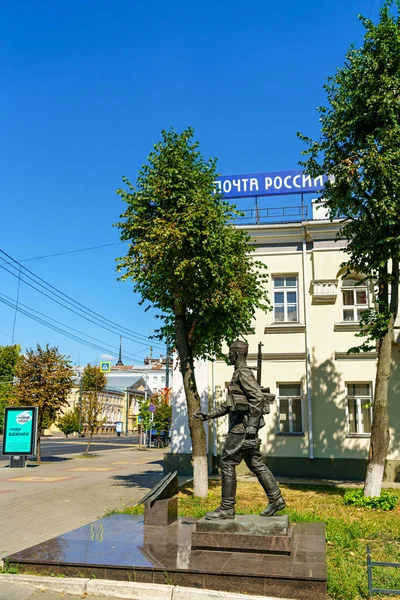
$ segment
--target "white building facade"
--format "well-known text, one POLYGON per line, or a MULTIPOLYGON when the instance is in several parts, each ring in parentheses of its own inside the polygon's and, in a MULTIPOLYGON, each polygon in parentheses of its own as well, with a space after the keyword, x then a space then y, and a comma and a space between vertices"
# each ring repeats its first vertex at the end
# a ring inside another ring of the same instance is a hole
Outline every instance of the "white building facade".
MULTIPOLYGON (((340 265, 346 260, 345 242, 334 241, 341 223, 328 221, 325 215, 318 206, 312 221, 245 226, 250 235, 255 257, 267 265, 269 273, 268 290, 272 305, 272 312, 258 311, 250 332, 243 332, 249 346, 248 364, 256 368, 258 343, 262 343, 262 386, 269 386, 277 398, 266 420, 266 425, 259 433, 262 443, 261 449, 268 465, 276 475, 360 480, 364 478, 370 438, 377 357, 377 353, 346 354, 350 347, 360 345, 362 340, 356 337, 360 315, 373 301, 373 284, 359 285, 360 277, 355 273, 345 277, 340 265)), ((391 481, 400 481, 400 324, 398 320, 393 341, 391 378, 389 388, 389 410, 390 444, 384 479, 391 481)), ((180 375, 176 370, 173 392, 173 429, 171 451, 165 458, 165 471, 177 468, 184 474, 191 471, 191 448, 187 425, 186 407, 180 375)), ((221 360, 211 363, 196 364, 196 377, 202 399, 202 409, 209 410, 224 399, 226 387, 232 376, 232 368, 221 360)), ((206 423, 210 467, 217 467, 227 425, 227 417, 206 423)))

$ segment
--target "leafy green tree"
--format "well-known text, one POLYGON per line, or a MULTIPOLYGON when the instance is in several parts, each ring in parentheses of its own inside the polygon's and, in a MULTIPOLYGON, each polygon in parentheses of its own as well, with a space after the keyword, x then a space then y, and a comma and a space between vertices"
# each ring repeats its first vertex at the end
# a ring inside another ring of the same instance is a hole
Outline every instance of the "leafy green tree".
POLYGON ((321 194, 332 217, 345 218, 338 237, 348 240, 346 251, 348 258, 344 264, 348 270, 357 271, 376 285, 376 304, 363 314, 360 321, 361 333, 365 338, 361 346, 348 350, 354 352, 378 350, 378 358, 373 409, 373 421, 364 494, 368 496, 380 496, 384 468, 389 444, 388 385, 390 376, 394 322, 398 314, 400 242, 400 34, 399 1, 387 0, 381 10, 379 23, 375 25, 368 19, 359 17, 365 28, 364 45, 358 49, 351 47, 346 56, 345 64, 324 84, 329 107, 319 107, 321 130, 320 140, 315 141, 300 135, 310 146, 304 153, 309 157, 302 163, 311 175, 316 176, 326 173, 332 176, 321 194))
POLYGON ((103 416, 104 403, 101 398, 100 393, 106 385, 107 381, 105 373, 101 372, 98 366, 88 364, 83 371, 81 384, 82 392, 82 420, 89 432, 88 444, 84 454, 88 456, 94 430, 103 425, 106 420, 103 416))
POLYGON ((206 436, 202 422, 193 418, 193 413, 200 409, 200 399, 197 389, 194 368, 194 358, 214 358, 221 355, 223 342, 231 342, 242 332, 249 330, 256 308, 268 309, 269 305, 264 284, 267 277, 264 266, 251 258, 247 232, 232 225, 238 213, 215 189, 216 159, 204 160, 198 149, 198 142, 193 141, 193 129, 189 128, 179 134, 173 130, 162 132, 162 141, 156 144, 138 175, 135 187, 124 177, 125 188, 117 192, 128 206, 117 225, 121 231, 121 239, 130 242, 128 253, 118 261, 118 270, 123 273, 120 279, 132 279, 134 289, 150 307, 155 308, 162 323, 155 336, 177 350, 188 410, 188 417, 193 449, 194 495, 205 497, 208 489, 207 476, 206 436))
POLYGON ((41 462, 40 436, 43 428, 44 419, 56 414, 61 408, 67 404, 67 399, 73 385, 73 378, 74 372, 70 360, 59 352, 57 347, 47 345, 44 349, 38 344, 36 350, 28 349, 18 362, 16 372, 17 381, 13 388, 13 402, 18 405, 38 406, 37 441, 37 461, 41 462))
POLYGON ((161 436, 162 432, 168 433, 171 426, 172 412, 172 407, 170 404, 170 395, 171 391, 169 388, 165 388, 152 396, 155 407, 153 424, 153 428, 157 430, 158 434, 158 441, 160 446, 161 436))
POLYGON ((61 416, 59 418, 57 422, 57 426, 60 430, 67 437, 74 432, 78 432, 79 428, 80 420, 80 411, 77 405, 73 410, 69 410, 61 416))
MULTIPOLYGON (((152 414, 149 409, 151 401, 149 397, 148 399, 143 399, 139 401, 139 415, 140 419, 139 423, 141 432, 148 432, 152 427, 152 414)), ((141 444, 141 438, 140 440, 140 446, 141 444)))
POLYGON ((4 414, 5 408, 9 405, 12 393, 13 380, 20 355, 20 347, 17 345, 10 345, 8 346, 0 346, 0 432, 3 432, 4 420, 4 414))

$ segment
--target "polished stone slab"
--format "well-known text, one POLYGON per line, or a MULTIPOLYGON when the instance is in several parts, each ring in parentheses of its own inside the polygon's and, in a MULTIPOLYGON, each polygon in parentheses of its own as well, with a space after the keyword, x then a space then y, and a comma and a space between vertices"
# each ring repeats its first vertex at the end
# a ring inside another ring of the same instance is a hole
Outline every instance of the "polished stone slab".
POLYGON ((292 531, 289 529, 289 534, 276 536, 272 535, 255 535, 235 533, 219 533, 195 531, 192 535, 192 547, 197 549, 218 550, 228 550, 242 552, 276 553, 289 554, 291 551, 292 531))
POLYGON ((288 515, 276 516, 266 518, 259 515, 236 515, 234 520, 209 520, 202 518, 197 522, 195 530, 192 535, 192 547, 199 549, 230 550, 242 552, 278 553, 287 554, 291 552, 292 534, 288 515))
POLYGON ((232 551, 211 551, 194 549, 191 544, 191 537, 196 528, 196 519, 180 517, 176 522, 167 527, 145 525, 143 515, 112 515, 12 555, 8 558, 10 567, 17 567, 20 573, 27 572, 48 575, 80 576, 152 583, 163 583, 170 582, 175 585, 288 598, 299 600, 326 600, 326 569, 325 528, 323 523, 296 523, 293 528, 292 551, 290 555, 251 553, 232 551))
POLYGON ((202 518, 197 521, 196 528, 196 532, 205 532, 220 533, 257 535, 264 536, 272 535, 277 536, 279 535, 288 536, 290 524, 288 515, 275 516, 269 517, 263 517, 254 515, 236 515, 233 520, 209 520, 202 518))

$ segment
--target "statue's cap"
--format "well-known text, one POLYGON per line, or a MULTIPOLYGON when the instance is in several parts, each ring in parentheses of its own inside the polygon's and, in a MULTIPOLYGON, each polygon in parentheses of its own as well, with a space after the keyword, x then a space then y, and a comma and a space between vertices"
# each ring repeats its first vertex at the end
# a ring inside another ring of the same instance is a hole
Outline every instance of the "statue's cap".
POLYGON ((241 340, 236 340, 230 345, 230 349, 247 350, 248 350, 248 343, 241 340))

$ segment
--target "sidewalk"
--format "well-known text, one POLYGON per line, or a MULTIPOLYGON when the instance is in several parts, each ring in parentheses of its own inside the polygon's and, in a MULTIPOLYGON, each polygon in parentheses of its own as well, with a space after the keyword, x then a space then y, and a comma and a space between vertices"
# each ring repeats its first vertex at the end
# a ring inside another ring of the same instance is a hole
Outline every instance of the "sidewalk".
MULTIPOLYGON (((326 479, 319 479, 277 476, 276 479, 279 484, 287 485, 310 486, 322 486, 342 488, 364 488, 364 482, 326 479)), ((382 482, 382 489, 400 489, 400 482, 382 482)), ((237 475, 238 480, 248 481, 251 480, 256 481, 255 475, 249 474, 237 475)), ((221 479, 220 475, 216 475, 211 478, 221 479)))
POLYGON ((78 600, 78 598, 88 598, 88 600, 98 600, 106 598, 117 600, 121 599, 138 600, 291 600, 282 598, 249 595, 240 593, 224 592, 206 589, 190 588, 165 584, 158 584, 138 583, 122 581, 113 581, 97 579, 87 579, 38 577, 26 575, 0 575, 0 600, 78 600))
POLYGON ((81 458, 74 455, 65 455, 55 458, 54 462, 45 462, 38 466, 32 463, 25 469, 11 469, 5 464, 0 467, 0 509, 3 516, 0 534, 0 560, 6 556, 49 539, 86 524, 102 516, 108 511, 128 505, 133 505, 162 478, 162 460, 165 449, 140 450, 135 448, 116 450, 109 450, 98 452, 95 458, 81 458))
MULTIPOLYGON (((32 587, 15 583, 2 583, 0 589, 0 600, 79 600, 83 597, 80 595, 74 595, 63 593, 58 593, 51 591, 38 590, 32 587)), ((90 596, 90 600, 105 600, 105 596, 90 596)), ((118 598, 114 598, 114 600, 118 600, 118 598)))

